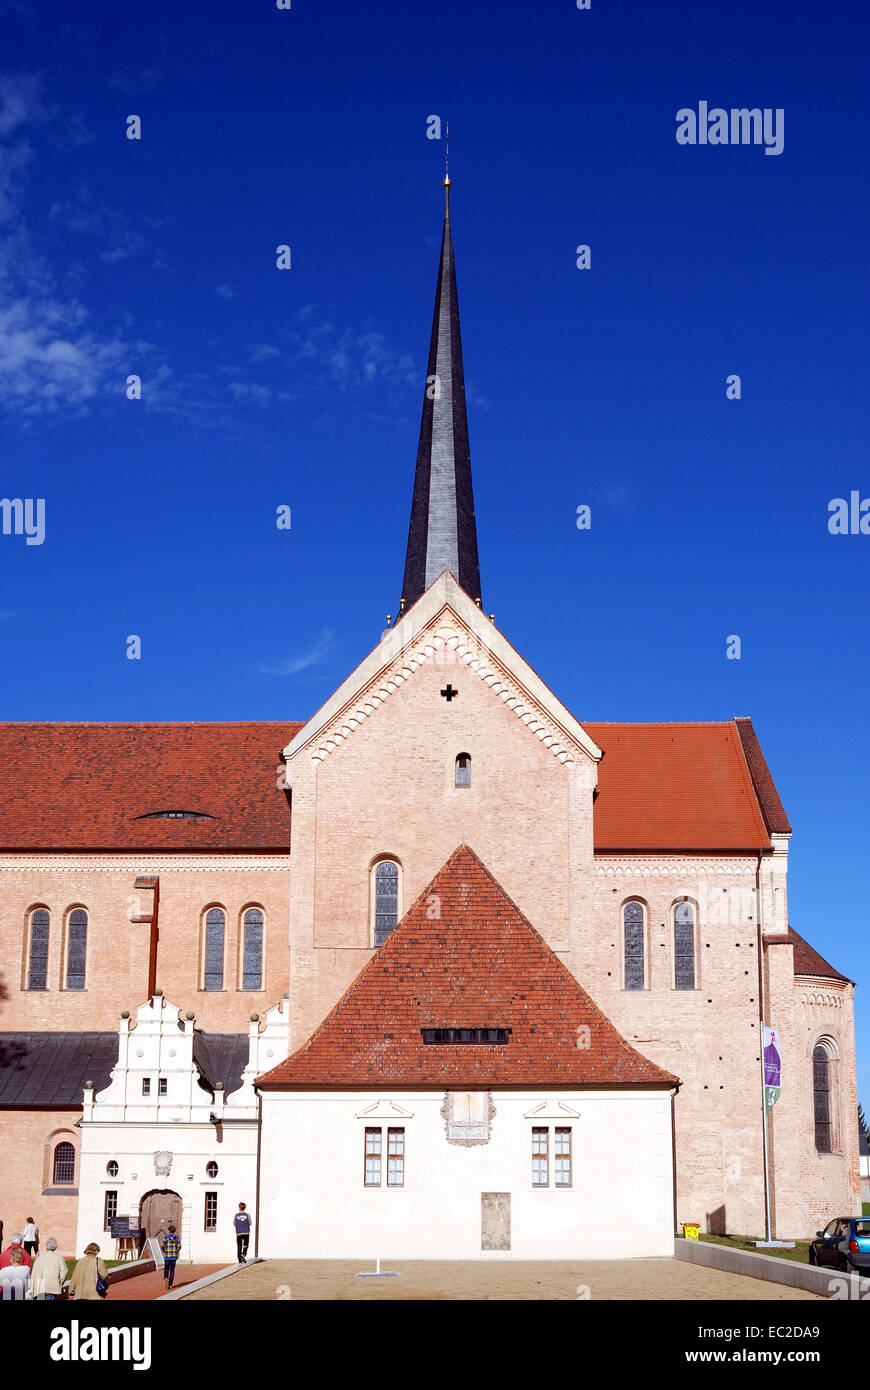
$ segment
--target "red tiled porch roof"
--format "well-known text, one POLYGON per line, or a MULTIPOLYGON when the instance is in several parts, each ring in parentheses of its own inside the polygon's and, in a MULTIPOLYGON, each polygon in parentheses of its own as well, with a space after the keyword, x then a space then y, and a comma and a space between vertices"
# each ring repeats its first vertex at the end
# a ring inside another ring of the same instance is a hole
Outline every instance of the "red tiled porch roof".
POLYGON ((624 1040, 466 844, 459 847, 304 1046, 257 1081, 265 1089, 405 1088, 620 1087, 671 1088, 678 1080, 642 1056, 624 1040), (424 1044, 420 1030, 430 1027, 510 1028, 507 1044, 424 1044))

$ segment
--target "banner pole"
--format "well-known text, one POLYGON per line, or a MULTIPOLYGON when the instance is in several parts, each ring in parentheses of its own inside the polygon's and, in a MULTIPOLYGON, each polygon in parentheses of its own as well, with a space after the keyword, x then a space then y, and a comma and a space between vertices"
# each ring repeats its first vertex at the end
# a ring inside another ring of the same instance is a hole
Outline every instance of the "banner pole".
POLYGON ((766 1088, 764 1082, 764 1052, 762 1047, 762 1097, 763 1131, 764 1171, 765 1191, 765 1240, 770 1242, 773 1238, 771 1224, 768 1131, 768 1112, 766 1102, 766 1088))

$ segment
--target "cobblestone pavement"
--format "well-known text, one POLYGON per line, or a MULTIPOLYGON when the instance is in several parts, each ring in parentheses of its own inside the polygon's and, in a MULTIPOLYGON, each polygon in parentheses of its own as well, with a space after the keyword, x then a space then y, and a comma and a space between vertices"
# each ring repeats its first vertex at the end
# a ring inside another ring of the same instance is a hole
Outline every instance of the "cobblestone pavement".
POLYGON ((816 1295, 782 1285, 668 1259, 601 1262, 383 1261, 383 1269, 400 1271, 400 1278, 356 1278, 357 1272, 375 1267, 362 1261, 267 1261, 249 1267, 189 1296, 190 1300, 374 1300, 577 1300, 579 1286, 588 1288, 590 1300, 770 1300, 775 1301, 816 1300, 816 1295))

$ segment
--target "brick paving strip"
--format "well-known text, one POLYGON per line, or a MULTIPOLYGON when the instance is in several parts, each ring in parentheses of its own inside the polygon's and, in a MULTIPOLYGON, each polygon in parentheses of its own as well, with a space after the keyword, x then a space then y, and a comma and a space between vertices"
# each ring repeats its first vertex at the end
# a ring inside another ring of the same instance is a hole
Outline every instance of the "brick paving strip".
POLYGON ((372 1261, 262 1261, 183 1297, 181 1301, 292 1300, 390 1300, 577 1300, 579 1285, 588 1288, 591 1300, 783 1301, 816 1300, 816 1294, 672 1259, 598 1262, 400 1261, 383 1259, 382 1269, 399 1271, 401 1278, 357 1279, 357 1273, 375 1268, 372 1261))
MULTIPOLYGON (((113 1304, 120 1301, 152 1301, 162 1297, 167 1291, 162 1271, 151 1271, 111 1284, 107 1302, 113 1304)), ((225 1267, 220 1265, 183 1265, 179 1264, 176 1269, 175 1288, 179 1289, 195 1282, 225 1267)))

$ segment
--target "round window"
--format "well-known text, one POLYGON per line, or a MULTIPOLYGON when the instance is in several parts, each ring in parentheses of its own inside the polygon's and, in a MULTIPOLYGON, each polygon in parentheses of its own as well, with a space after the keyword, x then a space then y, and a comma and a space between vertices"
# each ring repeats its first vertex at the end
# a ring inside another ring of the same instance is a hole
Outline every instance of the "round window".
POLYGON ((207 1175, 211 1180, 217 1177, 219 1171, 217 1162, 213 1160, 208 1162, 206 1169, 207 1175))
POLYGON ((107 1163, 106 1169, 108 1176, 113 1178, 117 1176, 119 1171, 119 1166, 116 1160, 112 1160, 107 1163))

